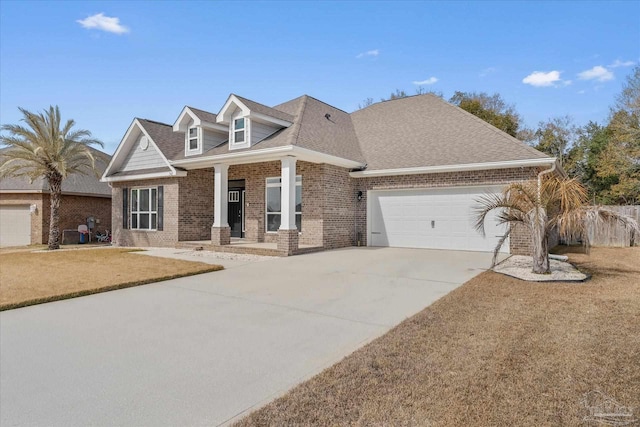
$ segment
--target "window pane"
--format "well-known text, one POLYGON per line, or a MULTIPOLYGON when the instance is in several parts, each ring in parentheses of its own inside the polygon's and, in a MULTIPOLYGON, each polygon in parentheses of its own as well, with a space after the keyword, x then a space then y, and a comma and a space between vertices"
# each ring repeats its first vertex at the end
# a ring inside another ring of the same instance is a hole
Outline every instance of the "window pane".
POLYGON ((279 214, 268 214, 267 217, 267 231, 278 231, 281 221, 281 215, 279 214))
POLYGON ((300 214, 296 214, 295 223, 296 221, 296 226, 299 232, 300 230, 301 232, 301 223, 302 215, 300 214))
POLYGON ((145 189, 143 190, 139 190, 140 196, 140 206, 139 210, 142 212, 145 211, 149 211, 149 189, 145 189))
POLYGON ((131 217, 131 228, 133 229, 137 229, 138 227, 138 214, 132 214, 131 217))
POLYGON ((300 186, 296 186, 296 207, 295 211, 297 212, 301 212, 302 210, 302 187, 300 186))
POLYGON ((157 215, 155 214, 151 214, 151 229, 156 229, 157 227, 157 215))
POLYGON ((194 150, 198 148, 198 142, 197 138, 195 139, 190 139, 189 142, 189 148, 190 150, 194 150))
POLYGON ((142 229, 149 229, 149 214, 139 214, 139 228, 142 229))
POLYGON ((239 131, 235 132, 234 142, 237 143, 244 142, 244 131, 239 131))
POLYGON ((156 211, 157 209, 157 190, 158 189, 154 188, 152 189, 151 190, 151 203, 150 210, 152 211, 156 211))
POLYGON ((278 187, 267 187, 267 212, 280 212, 281 206, 281 189, 278 187))
POLYGON ((189 131, 189 137, 192 138, 196 138, 197 136, 197 128, 190 128, 189 131))
POLYGON ((131 193, 131 211, 133 212, 138 211, 138 190, 132 190, 131 193))
POLYGON ((279 177, 273 177, 271 178, 267 178, 267 184, 280 184, 281 182, 281 178, 279 177))
POLYGON ((244 118, 238 118, 240 119, 236 119, 235 122, 234 129, 236 130, 240 130, 244 129, 244 118))

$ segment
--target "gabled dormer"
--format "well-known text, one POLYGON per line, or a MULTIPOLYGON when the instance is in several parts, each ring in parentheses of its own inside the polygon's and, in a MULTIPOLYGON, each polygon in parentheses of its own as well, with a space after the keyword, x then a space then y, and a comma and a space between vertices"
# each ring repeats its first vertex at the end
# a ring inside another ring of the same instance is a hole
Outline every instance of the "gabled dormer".
POLYGON ((216 117, 216 122, 221 125, 227 126, 228 132, 229 150, 249 148, 261 140, 283 128, 290 127, 293 123, 293 116, 283 112, 249 100, 232 94, 228 99, 216 117))
POLYGON ((191 107, 185 106, 180 115, 173 126, 173 131, 176 132, 184 133, 184 142, 185 156, 191 156, 201 154, 209 149, 221 144, 227 139, 228 130, 226 126, 216 123, 216 115, 208 112, 191 107))

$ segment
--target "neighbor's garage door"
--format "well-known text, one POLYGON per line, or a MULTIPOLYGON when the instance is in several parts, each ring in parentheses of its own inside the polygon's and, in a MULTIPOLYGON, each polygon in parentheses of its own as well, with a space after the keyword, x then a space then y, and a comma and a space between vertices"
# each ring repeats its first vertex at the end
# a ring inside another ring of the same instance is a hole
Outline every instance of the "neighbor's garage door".
MULTIPOLYGON (((370 191, 368 199, 368 225, 369 245, 374 246, 383 246, 478 251, 493 251, 500 237, 505 233, 506 226, 497 226, 495 213, 490 214, 485 223, 486 237, 484 237, 474 229, 474 209, 478 204, 475 199, 488 192, 500 192, 500 187, 467 187, 421 190, 398 190, 370 191)), ((509 252, 508 240, 502 247, 501 252, 509 252)))
POLYGON ((31 222, 29 206, 0 206, 0 247, 28 245, 31 243, 31 222))

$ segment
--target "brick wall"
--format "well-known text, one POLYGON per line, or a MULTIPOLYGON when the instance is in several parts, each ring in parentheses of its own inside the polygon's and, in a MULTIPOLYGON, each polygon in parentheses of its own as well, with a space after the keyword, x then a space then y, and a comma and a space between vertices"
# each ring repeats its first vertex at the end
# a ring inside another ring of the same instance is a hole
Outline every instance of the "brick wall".
POLYGON ((186 177, 180 178, 179 183, 179 192, 178 197, 179 203, 178 236, 178 241, 209 240, 211 237, 211 228, 214 218, 214 172, 213 168, 189 171, 186 177))
POLYGON ((178 242, 179 230, 179 181, 184 178, 173 177, 160 179, 135 181, 123 183, 112 183, 112 204, 113 244, 121 246, 162 247, 173 247, 178 242), (122 189, 155 187, 163 184, 164 205, 163 226, 163 231, 150 231, 123 229, 123 206, 122 189))
MULTIPOLYGON (((422 174, 386 177, 354 178, 354 192, 363 191, 363 200, 357 204, 357 231, 362 238, 362 244, 366 246, 366 222, 367 190, 394 189, 425 188, 452 187, 459 186, 505 184, 511 182, 521 182, 537 178, 538 168, 514 168, 510 169, 502 169, 479 171, 456 172, 432 174, 422 174)), ((510 249, 512 254, 530 254, 531 244, 530 235, 523 226, 516 226, 512 231, 510 237, 510 249)))
MULTIPOLYGON (((62 195, 59 215, 60 219, 59 228, 61 233, 66 229, 77 230, 78 225, 86 223, 86 218, 92 216, 101 221, 97 226, 99 230, 111 229, 111 215, 112 211, 111 198, 68 195, 62 195)), ((34 193, 28 194, 8 193, 0 194, 0 204, 5 205, 36 205, 36 212, 31 214, 31 244, 41 244, 48 243, 50 219, 50 195, 46 193, 34 193)), ((59 240, 62 241, 62 233, 59 240)))
POLYGON ((331 165, 324 164, 323 167, 323 183, 324 199, 325 203, 323 213, 324 218, 323 225, 323 246, 328 249, 351 246, 355 244, 356 216, 357 204, 363 202, 357 202, 354 187, 355 181, 349 177, 349 170, 331 165))
MULTIPOLYGON (((303 175, 302 196, 302 232, 299 237, 299 244, 322 246, 328 249, 367 243, 366 222, 367 190, 386 189, 431 188, 460 186, 504 184, 536 178, 539 168, 525 168, 412 175, 389 177, 349 178, 348 169, 299 161, 296 166, 298 175, 303 175), (357 191, 363 191, 362 201, 355 200, 357 191)), ((210 239, 213 220, 213 169, 189 171, 187 177, 113 184, 113 215, 114 241, 118 244, 128 246, 174 246, 178 241, 210 239), (164 231, 150 232, 131 230, 122 230, 122 189, 126 184, 127 188, 164 185, 164 231)), ((265 233, 265 198, 266 178, 280 176, 280 161, 230 166, 228 180, 245 179, 245 239, 253 241, 278 243, 278 233, 265 233)), ((512 254, 529 254, 531 241, 528 231, 522 226, 515 226, 511 234, 510 247, 512 254)))
MULTIPOLYGON (((265 203, 266 177, 279 177, 281 173, 281 165, 279 161, 251 164, 229 166, 228 180, 245 179, 245 239, 252 241, 278 243, 278 232, 266 232, 265 203)), ((322 177, 323 165, 299 161, 296 164, 296 175, 302 175, 302 231, 299 237, 299 244, 322 246, 322 217, 324 199, 322 189, 323 184, 322 177)))

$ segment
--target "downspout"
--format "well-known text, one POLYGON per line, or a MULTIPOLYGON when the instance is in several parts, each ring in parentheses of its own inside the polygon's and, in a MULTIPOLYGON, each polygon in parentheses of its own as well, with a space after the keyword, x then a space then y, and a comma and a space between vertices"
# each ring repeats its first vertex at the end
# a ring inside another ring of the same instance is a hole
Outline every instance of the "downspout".
POLYGON ((545 175, 549 173, 551 173, 556 170, 557 161, 554 161, 553 165, 548 169, 546 170, 541 171, 538 175, 537 194, 538 198, 538 202, 542 201, 541 200, 541 191, 542 179, 543 175, 545 175))
MULTIPOLYGON (((541 207, 541 196, 542 176, 553 172, 556 170, 557 162, 558 161, 554 161, 553 165, 549 169, 541 171, 538 175, 537 192, 537 198, 538 206, 535 208, 538 213, 536 216, 538 217, 539 211, 541 207)), ((548 259, 548 247, 545 251, 545 255, 547 256, 547 266, 549 262, 548 259)), ((540 219, 538 218, 535 220, 537 221, 540 219)), ((546 216, 546 210, 545 212, 545 218, 546 216)), ((534 261, 535 264, 535 258, 534 261)))

